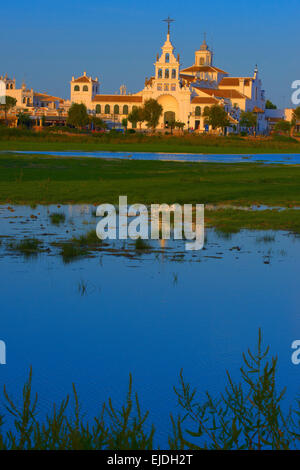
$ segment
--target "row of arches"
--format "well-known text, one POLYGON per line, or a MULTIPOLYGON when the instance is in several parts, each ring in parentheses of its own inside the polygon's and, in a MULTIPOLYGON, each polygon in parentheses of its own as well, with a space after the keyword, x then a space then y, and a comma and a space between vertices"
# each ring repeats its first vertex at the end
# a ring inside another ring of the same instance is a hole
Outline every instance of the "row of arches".
POLYGON ((6 89, 13 89, 13 84, 6 84, 6 89))
MULTIPOLYGON (((122 108, 122 113, 119 111, 121 111, 121 107, 118 105, 117 104, 113 106, 113 107, 108 104, 107 103, 104 107, 104 114, 112 114, 117 115, 121 114, 124 115, 128 115, 129 113, 129 107, 128 105, 124 105, 122 108)), ((101 114, 102 110, 101 106, 102 105, 98 104, 96 106, 96 114, 101 114)), ((137 108, 134 105, 132 109, 137 108)))
MULTIPOLYGON (((165 69, 164 74, 164 78, 169 78, 176 79, 177 77, 177 73, 176 69, 172 69, 170 72, 170 69, 165 69)), ((160 69, 158 71, 158 77, 159 79, 163 78, 163 71, 164 70, 160 69)))

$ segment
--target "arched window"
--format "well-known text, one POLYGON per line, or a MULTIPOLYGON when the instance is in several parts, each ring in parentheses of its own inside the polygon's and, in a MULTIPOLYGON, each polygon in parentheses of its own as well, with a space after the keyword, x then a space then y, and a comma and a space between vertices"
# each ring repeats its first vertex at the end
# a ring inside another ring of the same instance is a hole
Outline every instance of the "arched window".
POLYGON ((158 78, 162 78, 162 69, 159 69, 158 72, 158 78))
POLYGON ((200 106, 196 106, 195 111, 195 115, 197 116, 201 116, 201 107, 200 106))
POLYGON ((10 88, 13 89, 13 84, 11 84, 10 88))
POLYGON ((119 105, 115 105, 114 108, 114 114, 118 115, 119 113, 119 105))
POLYGON ((98 104, 96 106, 96 114, 100 114, 101 112, 101 106, 102 105, 98 104))
POLYGON ((80 91, 80 87, 77 85, 74 86, 74 91, 80 91))
POLYGON ((124 115, 128 115, 129 111, 128 109, 128 105, 124 105, 123 108, 123 113, 124 115))
POLYGON ((7 84, 6 87, 6 89, 9 89, 9 84, 7 84))
POLYGON ((200 65, 204 65, 204 59, 202 56, 200 59, 200 65))
POLYGON ((105 105, 105 114, 110 114, 110 107, 107 103, 107 105, 105 105))
POLYGON ((86 85, 83 86, 83 91, 88 91, 88 86, 86 85))
POLYGON ((168 80, 169 76, 169 69, 166 69, 165 72, 165 78, 167 78, 168 80))
POLYGON ((176 69, 172 69, 172 79, 175 79, 176 77, 176 69))
POLYGON ((165 62, 168 63, 169 63, 170 58, 169 53, 166 53, 165 58, 165 62))

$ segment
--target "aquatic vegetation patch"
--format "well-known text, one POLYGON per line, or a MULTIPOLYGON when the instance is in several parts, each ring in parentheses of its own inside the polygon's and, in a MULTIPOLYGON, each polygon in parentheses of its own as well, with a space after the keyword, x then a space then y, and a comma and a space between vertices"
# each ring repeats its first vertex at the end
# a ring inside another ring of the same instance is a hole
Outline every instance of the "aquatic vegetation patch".
POLYGON ((67 263, 87 255, 92 251, 96 251, 102 248, 103 241, 98 238, 95 230, 90 230, 90 231, 77 237, 73 237, 73 238, 64 242, 58 242, 52 243, 52 245, 60 248, 60 254, 62 257, 64 262, 67 263))
POLYGON ((9 250, 18 252, 26 257, 37 256, 37 254, 43 251, 42 249, 42 245, 43 245, 41 241, 35 238, 26 238, 24 239, 19 241, 9 242, 8 246, 9 250))
MULTIPOLYGON (((298 398, 289 409, 284 402, 286 389, 280 390, 277 385, 277 357, 270 357, 269 348, 263 346, 260 330, 256 351, 249 350, 243 356, 243 364, 240 370, 240 381, 235 382, 227 371, 227 382, 222 393, 213 397, 208 391, 197 398, 197 388, 185 380, 182 369, 179 375, 179 383, 174 388, 180 411, 176 417, 171 413, 170 429, 158 431, 168 433, 168 447, 172 450, 196 449, 215 450, 289 450, 300 449, 299 421, 300 405, 298 398)), ((138 395, 134 393, 132 377, 130 373, 127 396, 118 408, 110 398, 97 410, 92 424, 85 418, 75 385, 74 384, 72 397, 68 396, 59 404, 55 404, 45 419, 38 412, 38 395, 33 394, 32 377, 32 368, 22 391, 21 407, 14 401, 4 385, 4 404, 0 426, 0 450, 106 450, 157 449, 156 430, 149 422, 150 412, 143 412, 138 395), (1 426, 3 422, 11 423, 8 429, 4 430, 1 426)))
POLYGON ((58 212, 54 212, 49 215, 51 223, 55 225, 61 225, 59 224, 64 223, 66 218, 64 213, 58 212))
POLYGON ((135 250, 138 251, 149 251, 151 249, 151 245, 141 238, 139 238, 135 240, 135 250))

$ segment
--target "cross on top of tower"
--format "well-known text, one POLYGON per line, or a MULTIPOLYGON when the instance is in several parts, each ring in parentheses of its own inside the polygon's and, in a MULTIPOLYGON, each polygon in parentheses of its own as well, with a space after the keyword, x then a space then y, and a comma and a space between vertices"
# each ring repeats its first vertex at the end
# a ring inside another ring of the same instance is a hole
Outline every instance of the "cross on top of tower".
POLYGON ((170 24, 176 20, 171 19, 169 15, 168 17, 169 18, 162 20, 168 24, 168 36, 170 33, 170 24))

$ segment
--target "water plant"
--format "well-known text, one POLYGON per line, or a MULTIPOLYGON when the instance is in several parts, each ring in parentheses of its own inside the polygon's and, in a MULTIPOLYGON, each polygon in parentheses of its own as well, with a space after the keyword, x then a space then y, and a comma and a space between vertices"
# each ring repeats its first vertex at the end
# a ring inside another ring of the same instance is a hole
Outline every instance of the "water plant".
MULTIPOLYGON (((235 382, 227 371, 228 382, 223 393, 214 398, 207 391, 204 399, 196 400, 197 390, 186 381, 181 370, 178 385, 174 388, 182 413, 175 417, 171 414, 171 426, 168 440, 170 449, 255 450, 271 449, 276 450, 300 449, 300 399, 296 400, 295 405, 288 410, 282 406, 286 390, 278 390, 276 381, 277 367, 277 358, 269 356, 269 347, 264 348, 262 344, 262 335, 259 329, 256 353, 249 350, 243 357, 243 365, 240 370, 241 374, 241 382, 235 382)), ((143 413, 137 393, 133 392, 132 377, 130 373, 128 392, 123 404, 117 408, 110 398, 101 405, 92 423, 85 419, 75 386, 72 396, 68 395, 59 405, 53 405, 53 409, 46 417, 41 417, 38 411, 38 395, 32 393, 32 369, 30 368, 29 378, 23 388, 21 406, 14 401, 4 386, 4 405, 0 421, 0 449, 27 450, 58 449, 71 450, 107 449, 114 450, 139 449, 156 449, 155 428, 148 423, 149 411, 143 413), (4 431, 2 426, 4 422, 12 424, 4 431), (14 419, 7 419, 11 414, 14 419)))
POLYGON ((277 357, 269 358, 269 347, 263 349, 261 329, 259 330, 257 348, 254 354, 250 349, 243 356, 243 365, 240 370, 241 374, 241 383, 235 383, 228 371, 227 374, 228 383, 223 393, 218 397, 213 397, 206 391, 206 399, 200 403, 196 399, 196 389, 191 388, 190 384, 185 381, 181 370, 179 387, 174 387, 178 402, 185 414, 176 419, 172 416, 173 436, 169 441, 171 448, 208 449, 226 450, 230 449, 251 450, 299 448, 300 444, 299 423, 299 413, 291 410, 285 414, 281 406, 286 390, 277 390, 276 378, 277 364, 277 357))
POLYGON ((26 257, 30 257, 35 256, 42 251, 42 243, 40 240, 33 238, 25 238, 25 239, 9 243, 8 246, 9 249, 20 253, 26 257))
POLYGON ((259 237, 256 238, 256 242, 259 243, 270 243, 275 241, 275 235, 273 234, 264 234, 263 236, 259 237))
POLYGON ((67 242, 60 245, 61 246, 60 255, 62 256, 63 262, 67 264, 68 263, 75 259, 83 256, 87 254, 88 250, 83 247, 78 246, 73 244, 69 242, 67 242))
POLYGON ((80 280, 78 284, 78 291, 81 296, 83 296, 87 294, 87 289, 88 285, 87 284, 84 280, 80 280))
POLYGON ((138 251, 148 251, 151 247, 146 241, 141 238, 139 238, 135 240, 135 250, 138 251))
POLYGON ((73 237, 73 238, 65 242, 61 243, 53 243, 54 246, 60 246, 60 254, 62 257, 64 262, 68 263, 78 258, 88 254, 92 250, 96 250, 100 248, 102 244, 102 240, 97 237, 96 231, 92 229, 88 232, 77 237, 73 237))
POLYGON ((52 224, 57 225, 59 225, 64 222, 66 218, 64 213, 58 212, 54 212, 49 215, 52 224))

